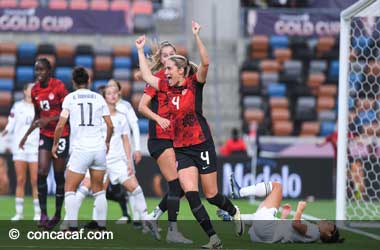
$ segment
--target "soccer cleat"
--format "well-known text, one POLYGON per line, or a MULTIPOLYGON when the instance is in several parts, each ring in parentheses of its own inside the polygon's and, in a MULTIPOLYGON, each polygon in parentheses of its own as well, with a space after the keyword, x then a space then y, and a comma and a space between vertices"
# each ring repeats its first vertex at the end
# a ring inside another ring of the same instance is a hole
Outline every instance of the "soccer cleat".
POLYGON ((94 220, 91 221, 84 225, 84 227, 85 229, 94 230, 99 228, 98 222, 94 220))
POLYGON ((49 219, 47 215, 42 213, 40 217, 40 219, 37 225, 40 228, 45 228, 47 224, 49 221, 49 219))
POLYGON ((14 215, 11 219, 11 221, 16 221, 23 220, 23 215, 21 214, 18 214, 14 215))
POLYGON ((223 221, 232 221, 232 217, 228 214, 229 213, 221 209, 218 209, 217 212, 216 211, 218 217, 223 221))
POLYGON ((175 243, 188 244, 192 244, 193 242, 193 241, 184 237, 181 232, 169 230, 166 238, 166 242, 169 243, 175 243))
POLYGON ((222 243, 221 241, 216 234, 210 237, 210 240, 208 244, 202 246, 201 248, 204 249, 222 249, 222 243))
POLYGON ((33 218, 34 221, 38 221, 40 219, 41 215, 40 213, 36 213, 33 218))
POLYGON ((234 177, 234 175, 235 174, 231 173, 230 180, 231 189, 232 193, 232 198, 237 199, 241 198, 240 193, 240 189, 241 189, 239 185, 237 183, 234 177))
POLYGON ((241 214, 239 209, 236 205, 235 207, 236 208, 236 212, 234 216, 233 215, 233 219, 235 226, 235 232, 238 237, 241 237, 244 233, 244 222, 241 218, 241 214))
POLYGON ((158 229, 157 221, 151 221, 148 220, 144 221, 145 226, 149 228, 149 230, 151 233, 154 239, 159 240, 161 240, 161 237, 159 232, 158 229))
POLYGON ((52 229, 60 222, 61 218, 60 216, 55 216, 57 215, 53 216, 51 220, 47 223, 45 227, 47 230, 51 230, 52 229))
POLYGON ((129 224, 131 221, 130 217, 124 216, 123 216, 114 223, 116 224, 129 224))
POLYGON ((62 231, 67 231, 69 228, 69 221, 67 220, 63 220, 60 225, 59 230, 62 231))
POLYGON ((354 191, 354 196, 356 200, 361 200, 362 198, 361 192, 357 189, 354 191))

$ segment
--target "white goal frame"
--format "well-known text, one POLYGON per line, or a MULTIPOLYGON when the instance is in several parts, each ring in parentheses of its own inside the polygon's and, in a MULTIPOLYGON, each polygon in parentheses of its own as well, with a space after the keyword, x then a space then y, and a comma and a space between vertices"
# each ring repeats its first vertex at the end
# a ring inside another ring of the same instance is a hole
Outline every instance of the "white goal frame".
POLYGON ((338 124, 338 140, 337 171, 336 203, 336 220, 342 221, 347 219, 346 212, 346 201, 347 161, 347 151, 348 117, 348 96, 349 84, 348 80, 350 48, 350 41, 351 19, 358 16, 380 16, 380 0, 361 0, 341 12, 340 21, 340 43, 339 86, 339 101, 338 124), (376 10, 374 14, 374 9, 376 10))

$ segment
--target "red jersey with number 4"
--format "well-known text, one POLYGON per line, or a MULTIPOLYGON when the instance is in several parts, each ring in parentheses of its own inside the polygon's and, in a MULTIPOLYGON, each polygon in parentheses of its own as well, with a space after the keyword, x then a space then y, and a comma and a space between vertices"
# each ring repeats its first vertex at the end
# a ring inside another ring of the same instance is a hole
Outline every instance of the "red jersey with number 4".
POLYGON ((159 82, 159 90, 167 93, 169 100, 169 106, 174 118, 175 130, 174 134, 175 134, 173 143, 175 148, 186 147, 203 143, 207 140, 212 138, 210 129, 205 117, 204 118, 202 109, 203 97, 203 91, 204 83, 199 83, 195 74, 187 78, 182 87, 170 87, 165 79, 159 82))
MULTIPOLYGON (((152 98, 151 103, 151 109, 153 112, 166 119, 171 120, 171 115, 169 111, 167 94, 164 92, 158 91, 154 88, 149 85, 147 85, 144 90, 144 93, 148 95, 152 98)), ((162 127, 154 121, 149 119, 149 138, 154 139, 168 139, 173 140, 174 136, 174 128, 172 123, 169 128, 165 129, 160 128, 162 127)), ((165 79, 166 77, 164 73, 164 70, 160 70, 154 75, 160 79, 165 79)))
MULTIPOLYGON (((50 78, 46 87, 41 87, 41 84, 38 82, 34 85, 31 91, 31 95, 33 103, 37 112, 37 117, 39 118, 59 116, 61 112, 62 108, 62 103, 64 98, 68 93, 63 83, 59 80, 54 78, 50 78)), ((40 134, 52 138, 54 137, 54 133, 58 120, 47 123, 46 127, 40 129, 40 134)), ((68 124, 66 124, 62 133, 63 138, 64 137, 69 135, 69 128, 68 124)))

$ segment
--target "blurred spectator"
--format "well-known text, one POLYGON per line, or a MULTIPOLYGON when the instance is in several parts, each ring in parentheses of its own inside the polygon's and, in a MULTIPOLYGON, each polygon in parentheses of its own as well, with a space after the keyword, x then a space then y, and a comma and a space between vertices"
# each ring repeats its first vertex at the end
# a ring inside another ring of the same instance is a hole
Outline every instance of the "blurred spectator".
POLYGON ((228 139, 225 143, 220 149, 220 154, 223 156, 230 156, 235 154, 239 154, 239 155, 243 154, 246 155, 247 153, 246 149, 246 145, 243 139, 239 137, 239 134, 238 129, 234 128, 233 128, 231 132, 231 137, 233 138, 228 139))
MULTIPOLYGON (((328 143, 331 143, 332 146, 334 151, 334 162, 336 162, 337 156, 337 144, 338 132, 336 129, 335 131, 328 135, 321 141, 316 144, 318 145, 316 146, 321 147, 328 143)), ((336 164, 333 165, 336 166, 336 164)))

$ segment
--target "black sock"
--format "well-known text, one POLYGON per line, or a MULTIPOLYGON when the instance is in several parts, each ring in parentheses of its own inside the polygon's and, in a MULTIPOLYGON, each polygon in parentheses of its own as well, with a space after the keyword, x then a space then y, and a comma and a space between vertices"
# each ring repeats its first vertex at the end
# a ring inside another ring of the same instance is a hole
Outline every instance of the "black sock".
POLYGON ((56 184, 56 209, 55 216, 61 217, 61 212, 64 199, 65 190, 64 192, 65 181, 64 172, 56 172, 55 170, 54 175, 54 176, 56 184))
POLYGON ((168 211, 167 210, 167 203, 168 193, 165 194, 165 195, 161 200, 158 206, 162 212, 168 211))
POLYGON ((123 216, 125 217, 129 217, 127 206, 128 198, 127 194, 125 194, 122 198, 121 196, 119 201, 118 201, 122 211, 123 216))
POLYGON ((211 198, 207 198, 208 202, 229 213, 229 215, 234 216, 236 213, 236 209, 230 200, 225 196, 219 193, 218 194, 211 198))
POLYGON ((169 186, 169 190, 167 198, 168 216, 168 220, 169 222, 173 222, 177 221, 177 218, 179 210, 179 201, 182 189, 181 187, 178 179, 174 179, 176 180, 170 181, 168 182, 169 186))
POLYGON ((38 174, 38 181, 37 179, 38 185, 38 195, 39 203, 42 215, 43 214, 47 214, 46 203, 47 205, 47 176, 38 174))
POLYGON ((125 189, 119 184, 115 184, 117 185, 110 184, 107 189, 106 192, 106 197, 108 200, 112 200, 118 202, 121 208, 123 216, 129 217, 128 211, 127 208, 127 201, 128 197, 126 191, 125 193, 125 189))
POLYGON ((206 210, 202 204, 199 195, 199 193, 195 191, 191 191, 186 193, 185 194, 185 195, 189 203, 191 209, 194 216, 197 220, 198 222, 209 237, 216 234, 211 223, 209 216, 206 210))

